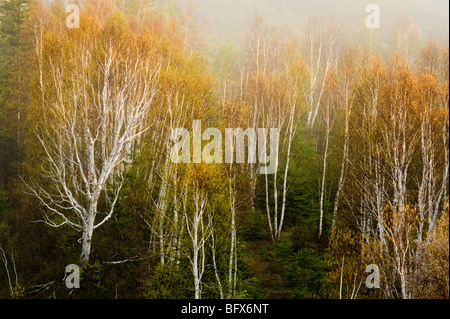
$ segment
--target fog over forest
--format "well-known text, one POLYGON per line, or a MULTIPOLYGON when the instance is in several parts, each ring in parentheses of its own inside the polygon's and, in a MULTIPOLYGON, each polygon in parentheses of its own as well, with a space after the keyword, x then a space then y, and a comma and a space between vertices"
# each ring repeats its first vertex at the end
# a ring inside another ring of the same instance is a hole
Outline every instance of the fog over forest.
MULTIPOLYGON (((255 13, 263 15, 269 25, 282 29, 286 28, 295 33, 301 33, 309 17, 321 17, 336 20, 347 33, 354 32, 363 28, 365 19, 367 15, 365 11, 368 4, 376 4, 380 7, 381 19, 381 27, 385 39, 407 16, 418 27, 424 41, 430 38, 442 39, 449 31, 449 2, 445 0, 369 0, 365 1, 357 0, 144 0, 162 4, 174 1, 183 10, 191 9, 196 17, 199 30, 209 41, 222 43, 230 40, 236 42, 241 41, 255 13)), ((51 3, 55 0, 46 0, 44 2, 51 3)), ((71 1, 63 0, 64 4, 71 1)))
POLYGON ((352 0, 246 0, 178 0, 180 6, 186 8, 190 6, 196 9, 200 29, 212 31, 211 39, 219 41, 229 40, 240 41, 256 11, 265 17, 268 24, 280 28, 289 27, 296 33, 301 32, 309 17, 321 17, 335 19, 346 32, 355 32, 363 28, 366 15, 365 10, 366 6, 373 3, 379 5, 381 16, 381 26, 385 39, 407 15, 419 29, 424 40, 430 37, 439 38, 448 31, 449 13, 449 2, 445 0, 372 0, 366 1, 352 0), (442 26, 446 26, 445 31, 442 26))

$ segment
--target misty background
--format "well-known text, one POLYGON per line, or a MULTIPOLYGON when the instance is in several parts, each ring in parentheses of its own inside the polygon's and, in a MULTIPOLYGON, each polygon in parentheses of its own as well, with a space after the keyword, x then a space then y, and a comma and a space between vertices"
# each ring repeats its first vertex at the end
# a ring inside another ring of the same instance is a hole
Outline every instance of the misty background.
MULTIPOLYGON (((343 31, 349 33, 365 28, 365 20, 368 14, 364 11, 369 4, 376 4, 380 7, 381 25, 381 33, 386 39, 406 18, 410 19, 419 30, 423 41, 433 38, 437 40, 448 40, 449 24, 449 0, 444 0, 292 0, 139 0, 143 3, 151 2, 157 5, 165 5, 172 2, 184 11, 190 11, 195 18, 198 30, 208 41, 242 41, 256 13, 263 16, 268 25, 281 29, 285 28, 294 33, 300 35, 309 17, 318 17, 338 22, 343 31)), ((70 0, 62 0, 63 3, 79 2, 70 0)), ((49 4, 56 0, 43 0, 49 4)))
POLYGON ((185 10, 191 10, 197 19, 198 27, 208 44, 217 45, 229 41, 236 43, 242 42, 255 13, 262 14, 267 24, 280 30, 287 30, 297 35, 301 36, 309 17, 321 17, 324 21, 332 19, 337 22, 342 30, 350 37, 354 34, 368 31, 365 27, 365 20, 367 16, 366 7, 370 4, 377 4, 380 8, 382 39, 387 42, 395 29, 400 27, 408 19, 417 27, 424 42, 431 38, 440 41, 448 41, 449 19, 449 1, 445 0, 369 0, 365 1, 357 0, 178 0, 178 5, 185 10))

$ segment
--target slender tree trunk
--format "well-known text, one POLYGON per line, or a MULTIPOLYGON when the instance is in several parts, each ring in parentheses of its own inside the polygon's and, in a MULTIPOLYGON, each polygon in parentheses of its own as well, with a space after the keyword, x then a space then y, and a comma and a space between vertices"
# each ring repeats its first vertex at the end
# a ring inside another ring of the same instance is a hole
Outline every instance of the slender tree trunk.
POLYGON ((322 183, 321 182, 320 204, 320 209, 319 230, 319 237, 321 237, 323 232, 323 228, 324 208, 324 200, 325 186, 327 167, 328 152, 329 142, 330 126, 329 109, 327 109, 326 130, 326 135, 325 148, 323 162, 322 183))
POLYGON ((194 232, 193 247, 193 263, 194 283, 194 287, 195 299, 200 299, 200 282, 198 264, 198 260, 199 256, 198 255, 199 251, 198 242, 198 224, 195 223, 193 231, 194 232))
POLYGON ((233 268, 236 268, 235 261, 236 239, 236 224, 235 217, 236 213, 235 208, 235 199, 234 192, 231 179, 230 178, 229 189, 230 193, 231 217, 231 238, 230 249, 228 277, 228 297, 230 298, 234 295, 234 291, 233 286, 234 288, 233 277, 233 268))
POLYGON ((89 262, 91 250, 91 246, 93 233, 94 229, 94 223, 96 212, 96 204, 94 204, 90 211, 83 229, 82 245, 81 256, 81 263, 86 266, 89 262))
POLYGON ((285 171, 284 174, 283 188, 282 201, 281 214, 277 237, 280 238, 283 225, 284 221, 286 204, 287 188, 287 182, 290 162, 291 148, 293 139, 295 134, 294 123, 295 110, 296 106, 294 101, 290 111, 289 128, 288 145, 285 171))
POLYGON ((215 241, 214 231, 215 230, 211 229, 211 243, 212 253, 212 257, 214 272, 218 286, 220 299, 224 299, 224 295, 222 283, 219 276, 217 264, 216 260, 216 256, 215 241))
POLYGON ((333 211, 332 230, 335 228, 340 197, 344 184, 346 177, 348 159, 349 139, 349 124, 351 111, 349 103, 348 88, 346 88, 345 97, 345 131, 343 152, 342 159, 340 175, 336 195, 333 211))
POLYGON ((166 161, 164 168, 163 178, 159 195, 157 207, 158 215, 158 230, 160 254, 160 262, 162 265, 165 264, 165 231, 164 233, 167 205, 167 195, 168 179, 170 167, 168 162, 168 158, 167 156, 166 161))

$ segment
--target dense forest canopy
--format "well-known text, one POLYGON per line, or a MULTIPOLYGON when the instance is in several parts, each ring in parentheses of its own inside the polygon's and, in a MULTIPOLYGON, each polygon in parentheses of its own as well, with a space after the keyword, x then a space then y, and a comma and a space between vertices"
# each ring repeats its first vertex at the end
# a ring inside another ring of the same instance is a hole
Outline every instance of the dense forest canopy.
POLYGON ((0 298, 114 298, 193 299, 292 298, 370 299, 449 298, 449 78, 448 1, 379 1, 381 28, 369 29, 365 20, 370 13, 360 1, 249 1, 94 0, 66 1, 0 0, 0 298), (67 272, 74 265, 81 270, 80 287, 66 285, 67 272), (175 162, 174 144, 184 145, 188 160, 175 162), (372 284, 366 282, 370 268, 377 277, 372 284))

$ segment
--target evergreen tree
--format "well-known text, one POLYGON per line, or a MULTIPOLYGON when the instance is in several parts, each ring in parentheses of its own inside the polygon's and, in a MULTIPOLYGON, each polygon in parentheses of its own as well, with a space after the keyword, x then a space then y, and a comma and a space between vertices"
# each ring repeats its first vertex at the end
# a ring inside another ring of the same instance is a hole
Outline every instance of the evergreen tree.
POLYGON ((21 65, 21 59, 17 58, 24 46, 24 42, 22 38, 22 26, 24 25, 30 9, 31 0, 5 0, 0 3, 0 124, 0 181, 5 180, 11 175, 7 173, 10 167, 10 164, 18 158, 18 145, 20 137, 19 124, 21 117, 20 103, 21 97, 20 89, 23 79, 19 76, 21 65))

